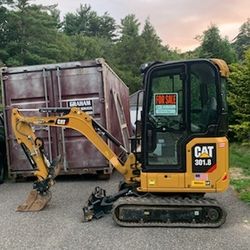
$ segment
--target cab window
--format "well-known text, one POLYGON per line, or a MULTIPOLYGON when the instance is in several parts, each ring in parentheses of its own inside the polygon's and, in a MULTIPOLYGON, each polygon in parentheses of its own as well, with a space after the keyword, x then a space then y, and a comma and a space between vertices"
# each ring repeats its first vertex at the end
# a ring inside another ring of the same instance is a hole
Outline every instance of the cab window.
POLYGON ((209 125, 216 123, 218 114, 217 113, 217 98, 216 83, 217 79, 215 79, 215 73, 214 69, 210 66, 210 67, 205 63, 193 64, 191 65, 190 78, 191 105, 191 132, 206 132, 209 125))

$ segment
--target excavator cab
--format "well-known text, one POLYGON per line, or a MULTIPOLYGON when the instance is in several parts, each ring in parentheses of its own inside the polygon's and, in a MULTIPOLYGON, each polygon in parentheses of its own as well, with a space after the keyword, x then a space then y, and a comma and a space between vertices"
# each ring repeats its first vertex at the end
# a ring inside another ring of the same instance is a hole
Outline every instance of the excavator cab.
POLYGON ((157 226, 180 227, 220 227, 225 221, 226 213, 222 206, 214 199, 203 197, 205 193, 212 193, 225 191, 229 185, 228 170, 228 142, 226 137, 227 129, 227 111, 225 84, 229 71, 225 62, 218 59, 205 60, 199 59, 177 62, 153 63, 146 68, 144 74, 144 97, 141 118, 141 126, 137 131, 141 130, 141 155, 137 160, 141 163, 140 184, 136 191, 146 196, 120 198, 113 206, 113 218, 121 226, 157 226))
POLYGON ((144 96, 142 114, 141 128, 142 148, 141 152, 142 174, 142 183, 141 190, 149 192, 167 192, 175 190, 177 192, 198 192, 205 193, 225 188, 228 184, 227 173, 227 140, 225 136, 227 132, 227 110, 225 86, 228 69, 226 64, 222 61, 217 59, 211 60, 198 59, 180 62, 155 63, 148 67, 144 74, 144 96), (221 178, 224 178, 224 183, 220 183, 221 178))

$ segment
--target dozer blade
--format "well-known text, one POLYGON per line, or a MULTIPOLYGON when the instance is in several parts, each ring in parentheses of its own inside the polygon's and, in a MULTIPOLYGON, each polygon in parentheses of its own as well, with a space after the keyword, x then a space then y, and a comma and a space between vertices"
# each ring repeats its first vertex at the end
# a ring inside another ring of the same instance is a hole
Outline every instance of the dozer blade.
POLYGON ((41 194, 36 191, 37 190, 32 190, 28 196, 25 202, 17 207, 16 211, 21 212, 37 212, 43 209, 51 199, 52 195, 50 191, 47 191, 46 194, 41 194))

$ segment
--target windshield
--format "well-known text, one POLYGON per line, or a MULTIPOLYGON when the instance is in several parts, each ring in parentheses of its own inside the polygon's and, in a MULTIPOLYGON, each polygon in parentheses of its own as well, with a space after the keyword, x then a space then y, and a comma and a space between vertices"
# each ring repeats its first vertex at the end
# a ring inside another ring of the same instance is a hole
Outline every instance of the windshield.
POLYGON ((183 67, 172 69, 163 69, 156 71, 152 74, 150 102, 148 114, 151 121, 157 127, 161 127, 165 125, 169 128, 177 129, 177 127, 183 124, 183 67))
POLYGON ((183 113, 184 105, 184 83, 185 77, 183 65, 178 67, 170 68, 164 68, 154 71, 151 76, 150 87, 150 98, 148 108, 148 118, 147 122, 148 126, 148 137, 150 141, 148 144, 148 163, 156 165, 177 165, 178 161, 177 152, 178 142, 182 134, 184 123, 184 111, 183 113))

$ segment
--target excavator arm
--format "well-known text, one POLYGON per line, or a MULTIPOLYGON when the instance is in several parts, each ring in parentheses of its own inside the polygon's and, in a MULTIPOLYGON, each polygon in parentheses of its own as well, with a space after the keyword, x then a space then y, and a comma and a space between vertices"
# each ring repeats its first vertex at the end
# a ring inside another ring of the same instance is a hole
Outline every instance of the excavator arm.
POLYGON ((128 184, 139 182, 139 175, 140 164, 137 162, 134 154, 129 152, 104 128, 99 124, 90 116, 79 108, 47 108, 23 110, 16 108, 12 110, 12 127, 17 141, 22 147, 31 164, 34 169, 34 174, 37 178, 37 180, 34 184, 34 189, 30 194, 24 204, 20 205, 17 210, 20 211, 38 211, 44 208, 52 196, 49 189, 54 183, 54 178, 58 175, 61 163, 60 157, 51 163, 49 161, 44 154, 43 143, 42 139, 36 136, 32 127, 39 126, 48 126, 68 128, 78 131, 90 141, 97 149, 113 166, 113 167, 123 175, 125 183, 128 184), (101 135, 104 135, 114 143, 119 146, 123 153, 119 156, 117 156, 104 140, 101 135), (25 116, 21 113, 25 111, 38 111, 44 113, 50 113, 51 115, 45 117, 37 116, 25 116))

